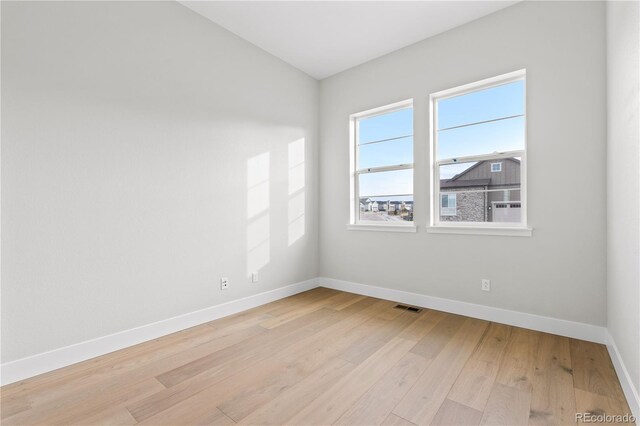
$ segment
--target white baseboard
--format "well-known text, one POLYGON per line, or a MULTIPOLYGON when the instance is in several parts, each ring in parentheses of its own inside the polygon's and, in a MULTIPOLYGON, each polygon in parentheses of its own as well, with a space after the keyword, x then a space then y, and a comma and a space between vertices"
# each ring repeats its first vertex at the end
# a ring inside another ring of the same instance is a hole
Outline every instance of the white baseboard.
POLYGON ((318 287, 316 278, 305 281, 203 309, 171 318, 120 332, 68 346, 10 362, 0 365, 0 384, 4 385, 18 381, 128 347, 201 324, 240 312, 318 287))
POLYGON ((635 387, 630 375, 621 357, 614 340, 610 333, 607 331, 607 348, 611 359, 629 406, 636 420, 636 424, 640 424, 640 391, 635 387))
POLYGON ((612 339, 607 340, 608 332, 604 327, 541 316, 470 303, 328 278, 318 278, 301 282, 160 321, 21 359, 0 365, 0 384, 5 385, 128 347, 207 322, 243 311, 321 286, 334 289, 443 311, 535 330, 604 344, 608 342, 609 350, 615 367, 635 416, 640 417, 638 411, 638 394, 629 378, 612 339))
POLYGON ((448 299, 374 286, 334 279, 321 277, 318 282, 320 286, 403 303, 447 312, 510 325, 554 334, 584 340, 603 344, 606 343, 607 331, 605 327, 525 313, 448 299))

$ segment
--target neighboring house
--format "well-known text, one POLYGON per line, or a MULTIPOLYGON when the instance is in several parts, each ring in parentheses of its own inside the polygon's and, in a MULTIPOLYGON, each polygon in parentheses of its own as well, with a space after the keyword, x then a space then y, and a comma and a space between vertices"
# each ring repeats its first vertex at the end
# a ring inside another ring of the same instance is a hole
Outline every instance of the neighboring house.
POLYGON ((520 184, 520 160, 513 158, 504 158, 506 159, 480 161, 454 177, 440 180, 440 221, 489 222, 517 222, 521 221, 520 184))
POLYGON ((360 208, 361 212, 377 212, 378 210, 378 203, 368 198, 364 199, 360 199, 360 208))
POLYGON ((380 220, 378 219, 381 215, 392 216, 397 216, 397 219, 406 220, 413 220, 413 201, 394 201, 388 200, 380 201, 372 200, 369 198, 362 198, 360 201, 360 210, 364 215, 361 217, 365 220, 380 220))

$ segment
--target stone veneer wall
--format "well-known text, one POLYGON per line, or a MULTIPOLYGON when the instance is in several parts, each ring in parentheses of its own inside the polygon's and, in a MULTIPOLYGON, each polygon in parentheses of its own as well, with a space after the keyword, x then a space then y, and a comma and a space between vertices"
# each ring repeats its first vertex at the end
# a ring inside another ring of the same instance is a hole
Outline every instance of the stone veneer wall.
POLYGON ((481 192, 474 192, 466 193, 459 190, 449 190, 441 192, 456 192, 456 216, 441 216, 440 221, 462 222, 460 221, 485 222, 485 194, 481 192))

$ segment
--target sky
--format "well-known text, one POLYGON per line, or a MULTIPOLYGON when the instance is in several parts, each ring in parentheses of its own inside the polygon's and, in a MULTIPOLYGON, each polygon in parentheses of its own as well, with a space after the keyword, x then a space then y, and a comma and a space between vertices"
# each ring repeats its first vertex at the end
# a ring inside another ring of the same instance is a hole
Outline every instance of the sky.
MULTIPOLYGON (((514 82, 451 98, 440 100, 438 104, 438 160, 498 152, 524 149, 524 117, 517 117, 480 124, 472 124, 479 122, 524 114, 524 81, 514 82), (469 125, 459 128, 450 127, 469 125)), ((413 163, 413 109, 408 108, 391 113, 360 120, 359 125, 359 169, 364 168, 413 163), (369 143, 391 138, 398 138, 389 141, 369 143)), ((401 170, 397 171, 364 174, 360 175, 360 196, 391 195, 413 194, 413 170, 401 170)), ((450 178, 476 163, 470 162, 443 167, 440 174, 441 179, 450 178)), ((392 199, 411 199, 412 197, 395 197, 392 199)))

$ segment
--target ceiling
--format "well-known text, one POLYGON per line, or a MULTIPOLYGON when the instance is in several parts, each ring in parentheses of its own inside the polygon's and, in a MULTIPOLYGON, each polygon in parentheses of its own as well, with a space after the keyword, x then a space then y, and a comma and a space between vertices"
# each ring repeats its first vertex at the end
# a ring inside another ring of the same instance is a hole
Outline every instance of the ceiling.
POLYGON ((477 1, 180 1, 180 3, 317 79, 322 79, 419 41, 512 5, 518 1, 477 1))

